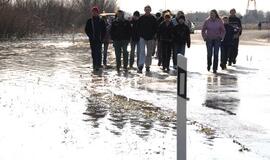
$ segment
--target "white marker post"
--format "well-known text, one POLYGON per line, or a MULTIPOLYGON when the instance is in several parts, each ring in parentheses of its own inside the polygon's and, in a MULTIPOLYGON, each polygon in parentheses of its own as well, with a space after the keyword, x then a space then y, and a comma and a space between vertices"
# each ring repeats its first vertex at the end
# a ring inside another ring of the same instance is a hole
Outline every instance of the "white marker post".
POLYGON ((178 70, 177 87, 177 160, 186 160, 186 105, 187 81, 187 58, 183 56, 180 54, 178 54, 177 59, 178 70))

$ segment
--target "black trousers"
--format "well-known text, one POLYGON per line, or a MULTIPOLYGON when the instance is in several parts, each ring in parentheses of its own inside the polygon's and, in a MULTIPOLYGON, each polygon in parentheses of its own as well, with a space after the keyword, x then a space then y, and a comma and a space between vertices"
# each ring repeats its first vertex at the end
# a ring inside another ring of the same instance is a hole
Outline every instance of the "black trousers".
POLYGON ((232 47, 231 45, 223 45, 222 43, 221 48, 221 63, 219 63, 223 66, 226 66, 228 60, 231 55, 231 51, 232 47))
POLYGON ((172 51, 172 43, 170 42, 165 41, 161 41, 161 45, 160 43, 161 47, 162 59, 162 64, 163 68, 169 68, 170 64, 170 62, 172 51))
POLYGON ((101 67, 102 57, 102 42, 96 41, 90 41, 90 45, 92 58, 93 62, 93 69, 97 69, 101 67))
POLYGON ((229 57, 229 63, 236 63, 236 59, 238 54, 239 40, 239 38, 233 40, 233 44, 231 52, 231 55, 229 57))

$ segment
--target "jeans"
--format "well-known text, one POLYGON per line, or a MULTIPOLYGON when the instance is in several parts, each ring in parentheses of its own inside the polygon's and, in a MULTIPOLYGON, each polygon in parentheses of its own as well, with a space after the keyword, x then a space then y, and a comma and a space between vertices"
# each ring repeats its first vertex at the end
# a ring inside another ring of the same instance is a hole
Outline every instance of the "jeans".
POLYGON ((127 48, 129 41, 127 40, 118 40, 120 41, 115 41, 114 40, 113 45, 115 49, 116 61, 117 70, 118 69, 121 67, 121 53, 123 50, 123 64, 125 69, 127 68, 128 62, 128 53, 127 48))
POLYGON ((221 45, 221 40, 217 39, 211 40, 207 39, 209 40, 206 40, 207 52, 207 66, 209 70, 212 64, 212 58, 214 55, 213 66, 213 71, 216 71, 218 67, 218 63, 219 49, 221 45))
POLYGON ((135 47, 137 52, 137 54, 136 52, 137 58, 137 66, 139 66, 139 58, 140 52, 139 54, 140 48, 139 41, 131 41, 130 46, 131 44, 130 59, 130 67, 132 67, 134 63, 135 53, 135 47))
POLYGON ((176 66, 177 66, 177 55, 180 54, 184 56, 185 55, 185 51, 186 45, 184 44, 181 45, 181 44, 174 43, 173 50, 174 48, 173 53, 173 65, 176 66))
POLYGON ((139 66, 138 66, 141 70, 144 66, 144 63, 148 69, 149 68, 152 62, 152 57, 154 40, 146 40, 141 37, 140 38, 140 51, 139 62, 139 66), (145 53, 145 44, 147 47, 147 56, 145 53))
POLYGON ((102 52, 102 42, 98 41, 90 41, 91 55, 92 55, 93 63, 93 69, 97 69, 101 67, 102 55, 101 50, 102 52))
POLYGON ((162 60, 162 64, 163 68, 169 68, 170 64, 171 55, 172 47, 171 49, 172 45, 171 42, 161 41, 161 46, 162 60))

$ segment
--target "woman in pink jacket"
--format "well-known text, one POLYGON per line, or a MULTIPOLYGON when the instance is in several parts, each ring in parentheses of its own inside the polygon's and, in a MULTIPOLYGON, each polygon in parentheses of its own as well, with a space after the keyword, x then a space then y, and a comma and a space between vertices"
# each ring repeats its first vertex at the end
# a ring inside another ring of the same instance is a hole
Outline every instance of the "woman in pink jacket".
POLYGON ((216 10, 211 10, 210 13, 210 15, 205 21, 202 28, 202 32, 201 33, 203 38, 206 43, 207 49, 207 70, 209 71, 212 64, 212 57, 214 54, 213 67, 213 73, 216 73, 217 71, 218 65, 219 49, 221 45, 221 41, 222 41, 225 35, 225 30, 224 25, 216 10))

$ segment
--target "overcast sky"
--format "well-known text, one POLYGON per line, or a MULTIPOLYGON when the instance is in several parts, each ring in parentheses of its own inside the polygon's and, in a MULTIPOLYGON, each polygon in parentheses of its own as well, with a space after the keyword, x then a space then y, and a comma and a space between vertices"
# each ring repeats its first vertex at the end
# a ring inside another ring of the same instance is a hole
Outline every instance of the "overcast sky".
MULTIPOLYGON (((142 12, 145 5, 149 4, 152 8, 153 12, 157 12, 161 9, 165 9, 165 5, 167 9, 174 10, 182 10, 186 12, 207 11, 212 10, 210 9, 224 10, 228 10, 232 8, 235 8, 239 13, 244 14, 246 10, 248 0, 117 0, 119 5, 122 10, 132 13, 133 11, 138 10, 142 12)), ((270 11, 270 0, 256 0, 257 4, 257 10, 270 11)))

